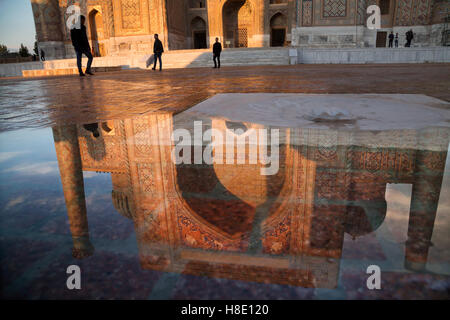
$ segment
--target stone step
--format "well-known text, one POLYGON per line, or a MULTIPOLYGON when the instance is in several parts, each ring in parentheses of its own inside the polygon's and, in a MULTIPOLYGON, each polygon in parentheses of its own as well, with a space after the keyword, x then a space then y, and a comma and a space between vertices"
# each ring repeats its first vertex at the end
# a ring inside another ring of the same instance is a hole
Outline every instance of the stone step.
MULTIPOLYGON (((22 76, 25 77, 42 77, 49 76, 72 75, 77 75, 78 73, 78 68, 65 68, 63 69, 51 69, 29 70, 23 70, 22 72, 22 76)), ((113 67, 92 67, 92 71, 95 73, 100 72, 104 72, 119 71, 123 69, 119 66, 115 66, 113 67)))
MULTIPOLYGON (((268 65, 309 64, 322 63, 326 64, 335 63, 349 63, 356 64, 379 63, 450 63, 450 47, 425 47, 423 48, 400 48, 396 49, 380 48, 319 48, 315 49, 307 48, 263 48, 227 49, 222 52, 221 61, 223 66, 268 65), (292 57, 288 57, 291 51, 292 57)), ((39 76, 76 73, 76 61, 73 57, 68 59, 7 64, 0 64, 0 77, 33 76, 39 76), (72 69, 72 71, 47 71, 56 69, 72 69), (40 70, 36 73, 32 70, 40 70)), ((163 53, 163 68, 208 67, 213 66, 211 50, 179 50, 163 53)), ((108 67, 113 66, 124 69, 133 69, 138 68, 145 69, 145 61, 149 54, 135 54, 124 56, 96 57, 92 66, 99 67, 108 67)), ((82 63, 86 64, 86 57, 82 63)))
MULTIPOLYGON (((234 58, 236 59, 228 58, 223 58, 219 59, 222 61, 231 62, 247 62, 270 61, 276 61, 274 62, 283 61, 288 61, 288 57, 278 57, 274 58, 270 57, 265 57, 267 58, 256 58, 252 59, 234 58)), ((201 63, 211 61, 214 59, 210 57, 206 59, 186 60, 180 60, 164 59, 164 58, 161 60, 171 63, 176 63, 180 64, 189 63, 195 63, 199 62, 201 63)))
MULTIPOLYGON (((259 49, 255 50, 249 49, 244 50, 226 50, 222 52, 221 59, 221 65, 226 66, 237 66, 260 65, 289 65, 289 54, 288 50, 278 49, 259 49)), ((169 69, 174 68, 188 68, 209 67, 213 67, 213 56, 210 51, 203 50, 201 51, 181 51, 165 53, 163 56, 163 68, 169 69)), ((137 67, 141 68, 145 67, 145 63, 141 62, 137 67)))
MULTIPOLYGON (((260 60, 262 61, 244 62, 233 62, 221 61, 221 65, 237 66, 246 65, 257 65, 274 64, 278 65, 289 64, 288 61, 283 61, 264 60, 260 60)), ((196 67, 209 66, 214 64, 215 63, 211 60, 203 63, 196 62, 196 63, 181 64, 169 63, 164 63, 163 61, 163 66, 168 67, 192 67, 192 66, 196 67)))

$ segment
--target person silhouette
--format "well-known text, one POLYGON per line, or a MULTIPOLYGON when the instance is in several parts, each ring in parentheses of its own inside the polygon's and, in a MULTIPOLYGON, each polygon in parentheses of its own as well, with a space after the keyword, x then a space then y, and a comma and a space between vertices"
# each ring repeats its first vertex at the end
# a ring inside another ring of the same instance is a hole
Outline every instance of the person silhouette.
POLYGON ((216 41, 213 46, 213 52, 214 68, 220 68, 221 64, 220 63, 220 57, 222 50, 222 46, 220 42, 219 43, 219 38, 216 38, 215 41, 216 41))
POLYGON ((414 35, 412 29, 410 29, 410 30, 406 32, 406 38, 407 42, 405 46, 406 47, 410 47, 411 45, 412 40, 414 39, 414 35))
POLYGON ((393 32, 391 30, 391 33, 389 35, 389 48, 393 48, 394 36, 393 32))
POLYGON ((162 42, 159 39, 158 33, 154 35, 155 40, 154 45, 154 65, 152 69, 152 70, 156 70, 157 59, 158 61, 159 59, 159 69, 161 72, 162 68, 162 54, 164 51, 162 42))
POLYGON ((82 69, 82 54, 85 54, 88 59, 87 67, 85 73, 90 75, 94 75, 91 70, 91 66, 93 61, 93 57, 91 51, 90 45, 87 37, 86 30, 85 22, 86 18, 82 15, 80 15, 80 22, 81 24, 80 29, 74 28, 70 31, 73 46, 75 50, 77 59, 77 65, 79 73, 81 77, 85 76, 82 69))

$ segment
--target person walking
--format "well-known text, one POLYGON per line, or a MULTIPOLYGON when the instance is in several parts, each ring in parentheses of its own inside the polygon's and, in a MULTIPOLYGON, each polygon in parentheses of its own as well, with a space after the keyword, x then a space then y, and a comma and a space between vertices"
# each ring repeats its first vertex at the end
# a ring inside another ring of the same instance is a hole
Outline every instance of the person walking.
POLYGON ((80 18, 81 26, 80 24, 80 29, 74 28, 70 31, 73 46, 75 50, 77 59, 77 65, 80 76, 84 78, 85 74, 93 75, 91 67, 93 61, 93 57, 91 51, 90 45, 87 37, 86 30, 85 22, 86 20, 85 16, 81 15, 80 18), (88 59, 87 67, 84 74, 82 68, 82 54, 84 54, 88 59))
POLYGON ((398 48, 399 42, 399 35, 400 34, 396 33, 395 38, 395 48, 398 48))
POLYGON ((389 48, 393 48, 394 36, 393 32, 391 30, 391 33, 389 35, 389 48))
POLYGON ((222 50, 222 46, 220 42, 219 43, 219 38, 216 38, 216 41, 213 46, 213 52, 214 68, 221 68, 220 57, 222 50))
POLYGON ((45 53, 41 48, 40 54, 41 52, 41 61, 45 61, 45 53))
POLYGON ((162 42, 159 39, 159 38, 158 34, 155 34, 154 36, 154 40, 155 38, 153 53, 154 51, 154 65, 152 69, 152 70, 156 70, 157 59, 158 61, 159 59, 159 70, 162 71, 162 54, 164 51, 162 42))

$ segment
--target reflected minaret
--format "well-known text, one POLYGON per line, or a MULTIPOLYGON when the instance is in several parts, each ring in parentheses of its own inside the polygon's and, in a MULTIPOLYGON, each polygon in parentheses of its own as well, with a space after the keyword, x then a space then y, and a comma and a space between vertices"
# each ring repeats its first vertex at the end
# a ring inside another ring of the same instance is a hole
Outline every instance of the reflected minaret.
POLYGON ((56 151, 60 172, 61 180, 64 192, 66 206, 70 224, 70 229, 72 236, 74 245, 73 252, 73 256, 80 259, 89 256, 93 254, 94 249, 89 239, 89 234, 86 205, 83 178, 82 165, 76 125, 70 125, 68 126, 58 126, 53 128, 53 133, 56 151))
POLYGON ((433 242, 431 242, 442 183, 447 155, 448 137, 442 130, 438 134, 432 130, 429 132, 423 132, 419 140, 421 149, 416 154, 415 169, 411 201, 408 231, 408 238, 405 249, 405 268, 412 270, 425 270, 429 249, 433 242), (440 151, 432 150, 424 150, 430 146, 436 146, 438 142, 440 151))

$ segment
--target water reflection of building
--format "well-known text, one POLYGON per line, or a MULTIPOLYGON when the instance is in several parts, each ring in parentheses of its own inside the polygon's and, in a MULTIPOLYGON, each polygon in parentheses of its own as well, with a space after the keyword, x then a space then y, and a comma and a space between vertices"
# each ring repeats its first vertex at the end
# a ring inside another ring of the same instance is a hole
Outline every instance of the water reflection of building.
MULTIPOLYGON (((431 240, 448 147, 448 133, 446 129, 371 131, 342 131, 294 128, 281 130, 280 169, 275 176, 259 176, 260 165, 239 164, 231 165, 175 165, 171 160, 172 144, 169 137, 178 124, 170 115, 159 114, 128 120, 113 121, 100 125, 101 136, 97 139, 81 126, 54 127, 54 136, 76 255, 82 257, 91 253, 84 197, 82 170, 111 173, 113 186, 112 197, 115 208, 124 216, 134 221, 142 268, 253 281, 281 283, 309 287, 336 287, 345 232, 355 237, 372 232, 382 224, 386 214, 386 183, 409 183, 413 185, 410 216, 404 266, 411 269, 424 268, 431 240)), ((213 120, 205 125, 227 131, 224 121, 213 120)))

